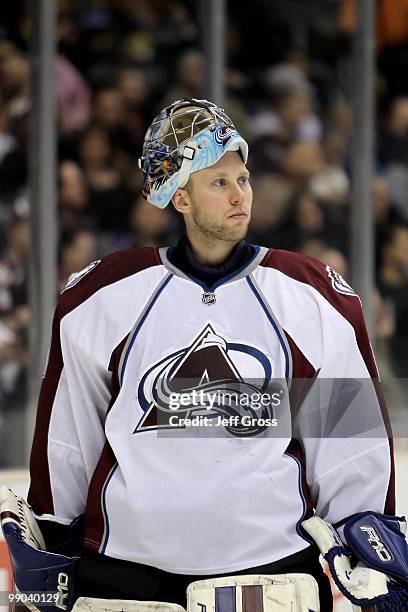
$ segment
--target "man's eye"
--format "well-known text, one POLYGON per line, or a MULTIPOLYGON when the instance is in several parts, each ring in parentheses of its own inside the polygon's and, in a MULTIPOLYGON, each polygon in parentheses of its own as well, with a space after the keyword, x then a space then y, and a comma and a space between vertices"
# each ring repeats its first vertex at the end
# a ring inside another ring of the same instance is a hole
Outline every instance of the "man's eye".
POLYGON ((224 186, 226 183, 225 179, 218 179, 214 181, 214 184, 217 186, 224 186))
POLYGON ((239 181, 241 184, 245 184, 249 183, 249 177, 245 176, 239 179, 239 181))

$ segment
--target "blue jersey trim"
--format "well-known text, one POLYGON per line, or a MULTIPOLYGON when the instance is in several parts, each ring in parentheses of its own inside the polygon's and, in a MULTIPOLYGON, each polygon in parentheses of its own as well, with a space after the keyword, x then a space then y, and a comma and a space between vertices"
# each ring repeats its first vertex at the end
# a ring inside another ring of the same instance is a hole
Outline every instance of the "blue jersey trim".
POLYGON ((118 462, 112 467, 107 479, 103 488, 101 498, 102 496, 102 510, 104 518, 105 526, 105 532, 103 542, 100 548, 100 553, 104 555, 106 548, 110 533, 109 521, 108 516, 106 505, 106 494, 107 488, 118 466, 118 462))
POLYGON ((302 467, 298 459, 288 452, 286 451, 283 453, 288 457, 296 462, 298 469, 298 488, 303 507, 302 515, 296 524, 296 530, 299 536, 305 541, 312 542, 312 540, 307 538, 302 532, 301 527, 301 523, 303 520, 306 513, 306 501, 303 493, 301 484, 302 476, 302 467))
POLYGON ((237 350, 253 356, 255 358, 261 363, 264 370, 264 376, 265 380, 260 390, 261 391, 267 388, 272 376, 272 370, 270 362, 264 354, 259 350, 251 346, 238 343, 227 343, 227 348, 233 350, 237 350))
POLYGON ((261 296, 257 290, 253 282, 249 276, 246 279, 249 285, 255 296, 259 302, 264 312, 275 331, 278 337, 285 356, 285 378, 288 383, 289 377, 289 357, 286 345, 279 329, 264 302, 261 296))
POLYGON ((181 355, 184 351, 184 349, 180 349, 156 363, 144 374, 139 385, 138 390, 138 398, 141 409, 146 413, 150 406, 151 402, 147 401, 143 393, 144 384, 151 371, 158 367, 166 361, 171 359, 177 355, 181 355))
POLYGON ((132 337, 127 348, 124 358, 120 375, 120 385, 122 385, 128 358, 136 337, 145 321, 153 306, 161 293, 167 285, 173 276, 171 273, 161 285, 154 296, 149 305, 146 309, 142 317, 133 333, 132 337))
POLYGON ((237 276, 251 264, 258 255, 260 251, 260 246, 249 244, 254 249, 254 253, 252 257, 243 265, 232 272, 223 277, 210 286, 205 283, 192 275, 187 273, 171 262, 171 255, 175 248, 176 247, 169 247, 166 253, 167 258, 173 266, 179 270, 187 277, 196 284, 200 286, 205 292, 214 292, 216 288, 224 284, 236 276, 237 276))

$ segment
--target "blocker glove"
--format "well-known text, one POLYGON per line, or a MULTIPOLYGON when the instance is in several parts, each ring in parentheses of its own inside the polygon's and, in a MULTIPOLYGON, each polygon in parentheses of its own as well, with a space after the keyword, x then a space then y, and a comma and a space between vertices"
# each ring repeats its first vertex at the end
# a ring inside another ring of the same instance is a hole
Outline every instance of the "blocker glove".
POLYGON ((339 590, 355 605, 370 609, 376 612, 400 612, 408 610, 408 545, 405 537, 406 523, 404 517, 394 517, 371 512, 356 513, 335 526, 343 532, 343 542, 335 528, 320 518, 315 516, 303 522, 302 526, 316 543, 329 566, 331 574, 339 590))
POLYGON ((16 495, 6 487, 1 487, 0 492, 0 521, 10 557, 16 589, 24 598, 20 601, 33 611, 44 612, 69 612, 76 600, 75 589, 75 577, 78 558, 52 552, 46 551, 44 541, 36 520, 30 508, 23 498, 16 495))

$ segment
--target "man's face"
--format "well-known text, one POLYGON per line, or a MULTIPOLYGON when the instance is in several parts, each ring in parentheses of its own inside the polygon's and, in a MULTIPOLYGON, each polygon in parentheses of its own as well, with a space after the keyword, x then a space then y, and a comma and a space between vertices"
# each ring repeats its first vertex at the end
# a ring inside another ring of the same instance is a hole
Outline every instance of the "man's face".
POLYGON ((208 238, 234 242, 238 241, 245 237, 249 225, 252 202, 252 190, 249 180, 249 173, 238 152, 227 152, 217 163, 210 167, 192 174, 186 190, 190 201, 190 210, 185 216, 187 233, 201 234, 208 238))

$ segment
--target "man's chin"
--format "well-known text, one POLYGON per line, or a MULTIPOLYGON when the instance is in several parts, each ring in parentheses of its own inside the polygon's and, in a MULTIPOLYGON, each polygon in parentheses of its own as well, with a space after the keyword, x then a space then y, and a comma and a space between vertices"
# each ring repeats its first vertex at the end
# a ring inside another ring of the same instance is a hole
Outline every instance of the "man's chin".
POLYGON ((202 233, 214 240, 219 240, 227 242, 237 242, 245 238, 248 232, 248 223, 239 227, 221 227, 208 229, 202 233))
POLYGON ((233 230, 229 229, 229 230, 225 232, 225 240, 234 241, 238 242, 240 240, 244 239, 246 236, 248 232, 248 226, 246 226, 241 228, 233 230))

